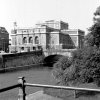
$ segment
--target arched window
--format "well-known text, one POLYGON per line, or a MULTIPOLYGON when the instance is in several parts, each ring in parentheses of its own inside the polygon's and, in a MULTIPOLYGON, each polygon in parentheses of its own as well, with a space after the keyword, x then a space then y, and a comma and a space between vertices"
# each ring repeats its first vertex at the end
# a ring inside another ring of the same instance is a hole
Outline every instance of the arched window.
POLYGON ((33 50, 36 50, 36 47, 33 47, 33 50))
POLYGON ((27 43, 27 38, 25 36, 23 39, 23 43, 27 43))
POLYGON ((39 39, 37 35, 35 38, 35 44, 39 44, 39 39))
POLYGON ((32 37, 29 37, 29 43, 33 43, 33 41, 32 37))

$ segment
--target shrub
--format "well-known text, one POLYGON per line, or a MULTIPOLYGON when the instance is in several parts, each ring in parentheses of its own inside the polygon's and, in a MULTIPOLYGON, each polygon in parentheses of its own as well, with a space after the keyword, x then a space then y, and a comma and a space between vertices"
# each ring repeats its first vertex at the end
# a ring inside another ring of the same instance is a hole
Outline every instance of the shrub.
POLYGON ((73 70, 74 67, 70 65, 72 64, 72 62, 71 59, 69 57, 62 57, 58 62, 54 64, 54 68, 53 68, 53 75, 54 75, 54 77, 56 78, 59 83, 61 83, 61 84, 67 84, 68 85, 69 82, 69 79, 71 79, 72 78, 72 75, 71 74, 74 73, 74 70, 73 70), (67 75, 66 72, 67 72, 67 75), (71 66, 71 67, 70 66, 71 66), (70 73, 71 72, 71 73, 70 73))
POLYGON ((75 84, 75 82, 84 83, 94 82, 95 83, 98 85, 100 85, 100 6, 99 6, 94 14, 94 24, 89 28, 89 32, 85 39, 84 40, 84 47, 81 49, 77 49, 74 53, 73 51, 72 57, 71 59, 65 58, 64 59, 59 61, 59 63, 55 64, 54 67, 56 73, 55 75, 58 79, 60 76, 60 81, 62 81, 62 83, 74 82, 75 84))
POLYGON ((81 49, 79 49, 74 52, 73 53, 71 58, 65 57, 64 57, 58 61, 58 62, 54 64, 53 74, 58 81, 59 79, 59 83, 61 83, 67 85, 72 85, 84 83, 88 83, 93 82, 98 85, 100 84, 100 49, 99 49, 95 47, 85 47, 81 49))
POLYGON ((92 81, 95 82, 96 82, 97 79, 97 82, 100 77, 100 73, 99 75, 100 71, 100 49, 93 47, 89 47, 82 49, 81 54, 78 54, 82 56, 80 58, 75 56, 73 56, 73 65, 77 67, 78 67, 79 70, 78 75, 79 73, 79 78, 81 82, 87 82, 87 83, 92 81))

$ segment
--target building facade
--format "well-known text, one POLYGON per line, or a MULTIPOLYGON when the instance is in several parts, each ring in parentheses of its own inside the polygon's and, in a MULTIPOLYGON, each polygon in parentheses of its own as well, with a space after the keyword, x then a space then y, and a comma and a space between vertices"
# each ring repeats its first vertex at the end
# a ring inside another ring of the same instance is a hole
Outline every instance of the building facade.
POLYGON ((66 29, 67 31, 68 27, 68 23, 61 21, 49 20, 47 21, 43 22, 45 23, 40 23, 41 25, 45 25, 51 28, 61 30, 65 30, 66 29))
POLYGON ((4 27, 0 27, 0 51, 8 52, 9 50, 9 34, 5 28, 4 27))
POLYGON ((26 51, 24 52, 31 51, 42 48, 43 50, 52 49, 73 49, 77 47, 82 47, 82 45, 81 41, 84 37, 84 32, 80 30, 69 30, 68 27, 68 23, 66 23, 62 21, 58 21, 50 20, 51 21, 46 21, 43 23, 36 24, 36 27, 34 28, 19 28, 17 27, 13 29, 15 30, 13 30, 11 35, 12 39, 12 43, 10 47, 10 51, 21 52, 26 51), (82 38, 81 36, 82 34, 82 38), (77 40, 76 38, 77 36, 77 40))
POLYGON ((62 30, 63 33, 68 34, 69 34, 69 35, 71 38, 76 48, 82 48, 83 47, 84 37, 85 34, 84 31, 83 31, 79 29, 70 29, 68 30, 62 30))

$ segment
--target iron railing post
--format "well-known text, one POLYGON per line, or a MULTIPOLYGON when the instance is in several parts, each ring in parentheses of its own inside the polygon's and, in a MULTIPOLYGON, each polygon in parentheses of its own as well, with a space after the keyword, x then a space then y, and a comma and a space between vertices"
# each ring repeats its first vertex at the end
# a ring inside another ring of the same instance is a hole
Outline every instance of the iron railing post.
POLYGON ((74 90, 74 98, 77 98, 76 90, 74 90))
POLYGON ((19 88, 18 100, 26 100, 25 85, 24 86, 25 81, 25 77, 19 77, 18 80, 18 82, 21 86, 19 88))

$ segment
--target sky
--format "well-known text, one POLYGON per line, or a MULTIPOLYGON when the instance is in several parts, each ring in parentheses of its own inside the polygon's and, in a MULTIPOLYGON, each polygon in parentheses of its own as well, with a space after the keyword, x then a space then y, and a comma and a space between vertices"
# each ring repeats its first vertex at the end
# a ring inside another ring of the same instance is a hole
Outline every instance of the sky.
POLYGON ((87 35, 87 28, 91 27, 91 26, 93 23, 93 14, 96 10, 99 5, 100 7, 100 0, 1 0, 0 3, 0 25, 1 27, 5 27, 9 33, 11 33, 11 29, 13 29, 13 22, 17 22, 17 26, 20 27, 34 27, 36 23, 43 22, 49 20, 61 20, 67 22, 69 24, 69 28, 72 29, 80 29, 85 31, 87 35))

